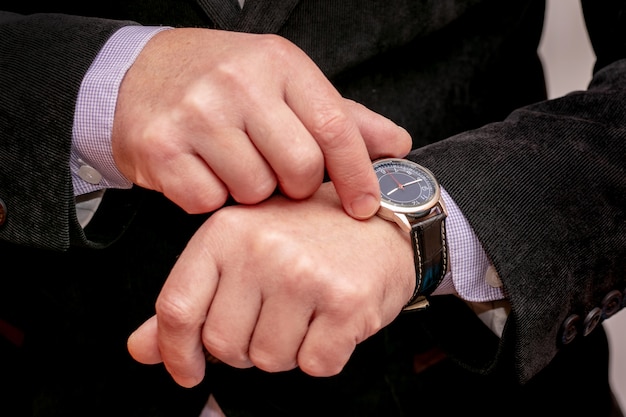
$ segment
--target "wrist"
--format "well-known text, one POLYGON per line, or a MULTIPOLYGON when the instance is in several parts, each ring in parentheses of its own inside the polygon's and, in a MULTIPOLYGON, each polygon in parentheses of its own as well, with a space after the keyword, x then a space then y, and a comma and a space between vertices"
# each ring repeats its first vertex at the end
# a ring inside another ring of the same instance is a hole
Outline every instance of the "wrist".
POLYGON ((410 236, 412 246, 415 269, 415 284, 413 293, 403 310, 420 310, 429 306, 427 297, 438 287, 449 269, 449 256, 446 235, 445 220, 447 216, 445 205, 441 197, 440 186, 432 173, 427 169, 407 159, 395 158, 385 158, 374 162, 373 166, 379 181, 381 196, 381 206, 377 214, 386 220, 396 223, 399 228, 410 236))
POLYGON ((149 39, 157 33, 167 28, 157 27, 127 26, 121 28, 111 36, 99 53, 86 74, 81 85, 77 99, 73 130, 72 147, 70 162, 75 196, 105 188, 129 188, 132 184, 118 169, 113 158, 111 143, 112 129, 119 86, 125 74, 149 39))

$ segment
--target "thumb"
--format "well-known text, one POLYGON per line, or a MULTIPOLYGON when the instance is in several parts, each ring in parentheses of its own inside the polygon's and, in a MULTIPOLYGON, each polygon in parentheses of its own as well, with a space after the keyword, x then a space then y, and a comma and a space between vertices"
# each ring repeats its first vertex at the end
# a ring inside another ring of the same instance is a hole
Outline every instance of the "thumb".
POLYGON ((131 356, 138 362, 145 364, 155 364, 163 362, 158 346, 158 336, 157 317, 154 315, 133 332, 129 337, 127 341, 127 348, 131 356))

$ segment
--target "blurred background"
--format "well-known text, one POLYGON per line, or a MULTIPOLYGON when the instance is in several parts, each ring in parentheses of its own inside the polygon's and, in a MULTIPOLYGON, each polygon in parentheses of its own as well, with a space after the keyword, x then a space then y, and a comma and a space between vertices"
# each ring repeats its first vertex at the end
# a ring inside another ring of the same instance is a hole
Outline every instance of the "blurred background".
MULTIPOLYGON (((574 0, 547 0, 546 20, 542 39, 539 50, 547 80, 548 91, 550 98, 558 97, 572 91, 585 89, 591 77, 595 57, 588 38, 579 2, 574 0)), ((626 415, 626 308, 622 310, 603 324, 608 333, 611 351, 611 384, 623 411, 626 415)))

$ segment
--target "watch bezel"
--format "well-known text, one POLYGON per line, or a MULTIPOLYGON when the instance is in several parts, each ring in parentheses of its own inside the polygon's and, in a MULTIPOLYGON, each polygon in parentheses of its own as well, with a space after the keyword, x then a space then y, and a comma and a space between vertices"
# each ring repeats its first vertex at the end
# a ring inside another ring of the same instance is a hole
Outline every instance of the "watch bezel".
POLYGON ((394 220, 395 214, 400 213, 412 217, 419 218, 428 214, 438 203, 441 197, 440 185, 431 171, 424 167, 410 160, 401 158, 386 158, 373 161, 373 166, 375 170, 381 164, 392 162, 402 164, 409 165, 414 169, 421 171, 427 176, 435 187, 434 192, 430 199, 426 203, 419 205, 413 205, 409 206, 399 204, 394 202, 384 195, 381 190, 381 197, 379 214, 389 220, 394 220))

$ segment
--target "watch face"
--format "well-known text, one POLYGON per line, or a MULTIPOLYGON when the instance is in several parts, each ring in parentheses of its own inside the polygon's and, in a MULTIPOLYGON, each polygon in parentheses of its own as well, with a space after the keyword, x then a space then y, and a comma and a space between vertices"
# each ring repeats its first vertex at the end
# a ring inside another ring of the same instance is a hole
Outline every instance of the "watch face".
POLYGON ((440 195, 439 186, 433 174, 425 168, 409 160, 397 158, 389 158, 375 161, 373 166, 378 178, 381 194, 381 207, 396 212, 419 215, 426 213, 438 202, 440 195))

